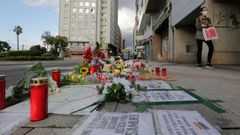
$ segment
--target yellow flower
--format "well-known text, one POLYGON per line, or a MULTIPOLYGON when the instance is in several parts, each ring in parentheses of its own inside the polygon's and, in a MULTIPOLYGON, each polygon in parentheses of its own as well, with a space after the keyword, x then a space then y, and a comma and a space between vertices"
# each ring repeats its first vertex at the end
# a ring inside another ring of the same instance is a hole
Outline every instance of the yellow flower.
POLYGON ((87 67, 82 67, 81 70, 82 74, 83 72, 83 77, 86 77, 89 71, 89 68, 87 67))

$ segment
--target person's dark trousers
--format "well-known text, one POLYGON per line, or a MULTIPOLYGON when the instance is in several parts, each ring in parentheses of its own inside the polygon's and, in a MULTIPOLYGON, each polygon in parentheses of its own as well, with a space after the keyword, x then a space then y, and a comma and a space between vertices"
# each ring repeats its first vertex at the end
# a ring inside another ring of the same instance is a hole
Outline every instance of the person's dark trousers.
POLYGON ((197 40, 197 49, 198 47, 197 56, 197 60, 198 64, 201 64, 202 60, 202 53, 203 43, 204 41, 207 45, 209 49, 208 56, 208 63, 211 64, 212 57, 214 49, 213 43, 210 39, 210 41, 201 40, 197 40))

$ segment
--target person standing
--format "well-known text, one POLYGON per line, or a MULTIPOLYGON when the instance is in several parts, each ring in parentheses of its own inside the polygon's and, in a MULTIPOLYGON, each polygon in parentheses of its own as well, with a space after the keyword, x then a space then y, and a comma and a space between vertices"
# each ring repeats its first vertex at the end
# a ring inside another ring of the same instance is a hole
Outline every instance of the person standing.
POLYGON ((198 47, 197 54, 197 66, 198 68, 202 68, 202 53, 203 43, 204 41, 207 45, 209 49, 208 54, 207 65, 205 67, 209 69, 213 69, 213 67, 211 63, 212 58, 214 49, 213 42, 211 40, 207 41, 204 39, 203 32, 203 28, 207 28, 212 27, 212 23, 210 18, 207 16, 208 12, 207 8, 206 7, 202 7, 201 10, 201 14, 200 16, 196 18, 196 24, 195 22, 196 30, 197 30, 196 33, 195 38, 197 42, 197 49, 198 47))

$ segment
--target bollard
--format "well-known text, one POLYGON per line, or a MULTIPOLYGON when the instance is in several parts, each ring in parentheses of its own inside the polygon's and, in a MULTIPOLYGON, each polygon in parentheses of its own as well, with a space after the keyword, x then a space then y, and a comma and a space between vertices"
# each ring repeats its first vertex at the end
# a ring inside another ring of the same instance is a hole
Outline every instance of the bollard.
POLYGON ((155 69, 156 72, 156 76, 160 76, 160 69, 161 68, 157 67, 155 69))
POLYGON ((0 110, 4 109, 5 105, 5 98, 6 84, 6 79, 5 81, 6 76, 4 75, 0 75, 0 110))
POLYGON ((48 114, 48 79, 46 78, 34 78, 31 80, 30 99, 30 120, 33 121, 39 121, 44 119, 47 118, 48 114))
POLYGON ((166 77, 167 75, 167 69, 166 68, 162 68, 162 77, 166 77))
POLYGON ((58 87, 61 87, 61 73, 60 69, 55 69, 53 70, 52 71, 52 78, 55 82, 56 81, 58 87))

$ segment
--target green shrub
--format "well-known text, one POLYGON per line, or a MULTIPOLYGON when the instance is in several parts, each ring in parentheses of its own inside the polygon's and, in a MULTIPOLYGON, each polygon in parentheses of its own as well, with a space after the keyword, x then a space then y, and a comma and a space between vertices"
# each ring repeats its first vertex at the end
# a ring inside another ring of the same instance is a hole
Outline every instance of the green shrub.
POLYGON ((1 53, 0 54, 0 58, 3 57, 7 57, 8 53, 3 53, 5 52, 1 53))
POLYGON ((9 53, 8 51, 8 56, 31 56, 32 55, 31 51, 10 51, 9 53))
POLYGON ((10 56, 8 57, 0 57, 0 60, 5 60, 16 61, 31 60, 56 60, 56 57, 52 56, 10 56))

